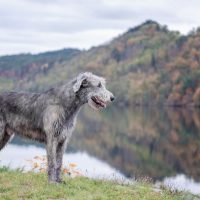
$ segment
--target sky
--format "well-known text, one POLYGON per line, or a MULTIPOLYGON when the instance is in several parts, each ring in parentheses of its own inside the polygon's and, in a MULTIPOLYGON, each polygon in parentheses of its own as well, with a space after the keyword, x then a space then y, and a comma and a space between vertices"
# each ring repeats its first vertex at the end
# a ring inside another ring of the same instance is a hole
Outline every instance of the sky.
POLYGON ((109 42, 113 38, 133 27, 140 24, 149 19, 154 20, 163 25, 167 25, 170 30, 178 30, 184 35, 194 28, 200 26, 200 0, 111 0, 9 0, 0 0, 0 55, 8 55, 22 53, 37 53, 47 51, 56 50, 69 47, 72 48, 89 49, 90 47, 109 42))

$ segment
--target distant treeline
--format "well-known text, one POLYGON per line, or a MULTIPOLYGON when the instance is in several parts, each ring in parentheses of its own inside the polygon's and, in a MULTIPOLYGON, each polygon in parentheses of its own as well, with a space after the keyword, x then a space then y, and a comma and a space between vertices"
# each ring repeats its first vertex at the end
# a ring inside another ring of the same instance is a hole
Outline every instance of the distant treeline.
POLYGON ((90 71, 105 76, 108 80, 110 88, 117 97, 117 103, 123 106, 128 104, 135 105, 148 105, 195 106, 200 106, 200 28, 193 30, 186 36, 181 35, 178 31, 169 31, 166 26, 162 26, 156 22, 149 20, 142 24, 113 39, 110 43, 95 47, 87 51, 82 51, 75 49, 66 49, 54 52, 49 52, 35 55, 27 54, 0 57, 0 90, 7 90, 7 89, 36 91, 44 89, 55 84, 60 84, 82 71, 90 71))

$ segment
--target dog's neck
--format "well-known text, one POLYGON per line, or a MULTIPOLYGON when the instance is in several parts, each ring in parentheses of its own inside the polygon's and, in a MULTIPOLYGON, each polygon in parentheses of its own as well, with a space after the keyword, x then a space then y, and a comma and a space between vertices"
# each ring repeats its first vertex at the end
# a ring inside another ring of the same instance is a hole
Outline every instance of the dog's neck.
POLYGON ((74 84, 70 82, 70 83, 67 84, 57 88, 54 91, 61 101, 62 106, 63 106, 66 113, 66 115, 68 115, 70 116, 78 114, 78 112, 83 105, 87 103, 87 101, 83 94, 80 92, 75 93, 73 90, 72 86, 70 85, 74 84))

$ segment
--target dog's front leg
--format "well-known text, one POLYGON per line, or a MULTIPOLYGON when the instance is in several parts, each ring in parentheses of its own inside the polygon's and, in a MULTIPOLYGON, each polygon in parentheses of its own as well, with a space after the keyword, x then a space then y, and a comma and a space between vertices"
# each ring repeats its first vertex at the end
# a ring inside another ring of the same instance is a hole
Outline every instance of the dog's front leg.
POLYGON ((65 151, 67 144, 67 140, 65 140, 63 141, 59 143, 58 142, 57 151, 57 156, 56 154, 57 160, 57 165, 56 172, 57 180, 58 182, 62 182, 61 175, 61 171, 63 159, 63 155, 65 151))
POLYGON ((48 174, 48 179, 49 183, 53 183, 57 182, 56 173, 56 156, 57 142, 57 138, 53 138, 56 136, 50 135, 52 136, 48 137, 46 146, 47 154, 48 170, 47 168, 48 174))
POLYGON ((62 108, 56 105, 49 105, 44 112, 43 121, 44 130, 46 134, 46 148, 47 152, 48 170, 48 178, 50 183, 54 183, 57 182, 56 173, 57 162, 56 157, 56 152, 59 139, 59 136, 61 132, 63 127, 61 121, 62 123, 62 120, 60 116, 63 116, 62 108))

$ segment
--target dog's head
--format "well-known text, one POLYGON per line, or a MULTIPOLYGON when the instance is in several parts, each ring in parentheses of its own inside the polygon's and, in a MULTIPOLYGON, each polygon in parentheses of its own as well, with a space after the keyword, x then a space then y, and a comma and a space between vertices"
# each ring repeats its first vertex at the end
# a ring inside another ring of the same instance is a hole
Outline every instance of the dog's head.
POLYGON ((82 98, 85 98, 86 101, 93 109, 98 110, 102 108, 106 108, 107 103, 113 101, 114 99, 114 97, 112 93, 106 89, 106 82, 104 78, 97 76, 89 72, 87 72, 79 74, 73 86, 73 89, 75 93, 79 93, 82 98))

